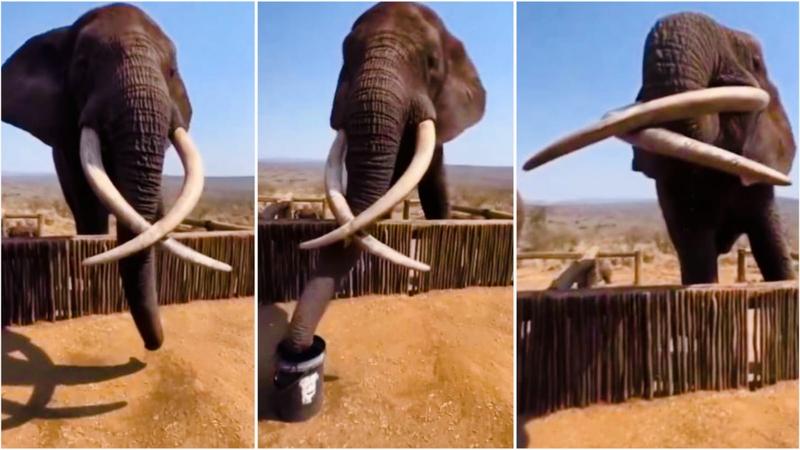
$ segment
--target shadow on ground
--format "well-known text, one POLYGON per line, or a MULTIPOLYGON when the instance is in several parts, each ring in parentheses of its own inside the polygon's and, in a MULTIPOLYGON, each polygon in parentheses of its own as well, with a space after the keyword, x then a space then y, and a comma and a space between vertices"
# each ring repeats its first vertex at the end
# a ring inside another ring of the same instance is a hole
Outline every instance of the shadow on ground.
POLYGON ((128 404, 124 401, 75 407, 48 408, 56 387, 96 383, 130 375, 143 369, 146 364, 132 357, 126 364, 107 366, 90 366, 56 365, 45 351, 32 342, 28 337, 7 329, 2 330, 2 386, 33 386, 33 391, 27 403, 23 404, 4 398, 2 400, 2 412, 10 417, 2 420, 2 429, 7 430, 15 428, 35 418, 42 419, 63 419, 85 417, 103 414, 122 408, 128 404))

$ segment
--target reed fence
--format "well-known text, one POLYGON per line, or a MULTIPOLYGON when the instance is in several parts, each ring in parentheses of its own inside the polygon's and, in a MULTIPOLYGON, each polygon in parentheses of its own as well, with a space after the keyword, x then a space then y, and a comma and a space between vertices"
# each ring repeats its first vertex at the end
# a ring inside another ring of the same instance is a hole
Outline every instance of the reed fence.
MULTIPOLYGON (((63 237, 4 239, 2 243, 2 326, 29 324, 39 320, 61 320, 92 314, 106 314, 126 311, 127 307, 116 263, 86 267, 81 264, 84 258, 112 248, 116 240, 109 236, 63 237)), ((171 253, 156 247, 159 303, 163 305, 188 302, 194 300, 254 296, 254 236, 252 231, 218 231, 206 232, 174 233, 172 236, 182 243, 211 257, 230 264, 233 269, 230 273, 216 271, 185 262, 171 253)))
POLYGON ((647 398, 667 396, 700 390, 722 390, 748 387, 753 389, 798 377, 798 287, 795 281, 722 286, 611 288, 572 291, 527 291, 518 293, 517 308, 518 407, 520 414, 541 415, 571 407, 581 407, 596 403, 617 403, 634 397, 647 398))
MULTIPOLYGON (((463 288, 470 286, 504 286, 513 284, 513 220, 390 220, 377 223, 369 229, 371 234, 394 249, 430 265, 432 271, 424 273, 398 266, 368 253, 364 253, 348 277, 336 292, 336 297, 350 297, 367 295, 412 294, 437 289, 463 288)), ((335 228, 335 222, 311 220, 264 221, 258 224, 259 300, 263 304, 297 299, 318 260, 319 252, 298 249, 299 243, 319 236, 335 228)))

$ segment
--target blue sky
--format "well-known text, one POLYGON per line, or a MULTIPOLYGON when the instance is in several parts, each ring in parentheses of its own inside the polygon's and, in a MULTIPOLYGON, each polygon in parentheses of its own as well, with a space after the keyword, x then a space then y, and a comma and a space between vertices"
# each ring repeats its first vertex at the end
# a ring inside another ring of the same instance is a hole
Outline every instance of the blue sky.
MULTIPOLYGON (((254 7, 253 3, 193 3, 147 3, 137 4, 155 20, 175 43, 178 50, 178 65, 190 96, 194 111, 190 131, 204 158, 206 173, 211 176, 254 175, 254 7)), ((94 3, 2 3, 2 60, 4 61, 30 37, 54 28, 71 24, 86 11, 102 4, 94 3)), ((28 134, 7 124, 2 124, 2 172, 55 173, 50 149, 28 134)), ((165 167, 165 174, 182 174, 180 163, 174 151, 169 151, 165 167)))
MULTIPOLYGON (((797 140, 798 116, 798 3, 518 3, 518 166, 531 154, 558 137, 598 119, 605 111, 632 103, 641 84, 641 61, 645 36, 657 19, 667 14, 683 11, 704 12, 725 25, 754 34, 762 44, 770 77, 777 86, 797 140)), ((553 201, 584 199, 628 199, 655 198, 654 182, 640 173, 630 171, 632 152, 628 145, 613 138, 529 172, 518 171, 518 186, 526 200, 553 201)), ((798 197, 798 162, 796 158, 791 174, 793 186, 778 189, 778 195, 798 197)))
MULTIPOLYGON (((260 3, 259 11, 259 157, 324 160, 334 135, 328 124, 333 96, 342 60, 341 44, 357 17, 370 7, 372 3, 260 3)), ((513 162, 512 148, 513 88, 513 12, 512 3, 434 3, 430 5, 441 17, 450 31, 463 42, 479 73, 488 95, 486 113, 479 123, 445 146, 445 161, 449 164, 511 166, 513 162)))

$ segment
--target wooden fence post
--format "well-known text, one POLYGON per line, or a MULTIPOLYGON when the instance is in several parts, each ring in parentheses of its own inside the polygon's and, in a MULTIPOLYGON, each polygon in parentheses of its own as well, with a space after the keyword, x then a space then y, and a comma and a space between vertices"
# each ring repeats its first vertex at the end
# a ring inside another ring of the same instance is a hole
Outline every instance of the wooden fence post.
POLYGON ((737 254, 737 279, 736 281, 741 283, 746 281, 746 263, 747 251, 743 248, 739 248, 737 254))
POLYGON ((407 221, 410 217, 410 200, 406 198, 403 202, 403 219, 407 221))
POLYGON ((637 248, 634 253, 634 285, 638 286, 642 284, 641 276, 641 272, 643 259, 642 250, 637 248))
POLYGON ((37 219, 36 217, 37 223, 37 232, 36 237, 41 237, 43 234, 43 214, 41 213, 37 213, 37 219))

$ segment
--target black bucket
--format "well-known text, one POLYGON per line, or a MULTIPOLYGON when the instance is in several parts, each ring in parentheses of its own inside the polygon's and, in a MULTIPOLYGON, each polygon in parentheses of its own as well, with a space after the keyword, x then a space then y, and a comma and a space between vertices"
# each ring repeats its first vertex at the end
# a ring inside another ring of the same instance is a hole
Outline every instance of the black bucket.
POLYGON ((275 373, 273 380, 275 389, 274 400, 275 411, 280 419, 289 422, 299 422, 307 420, 314 416, 321 410, 324 394, 323 389, 325 346, 325 342, 320 336, 314 336, 312 345, 309 349, 299 354, 290 351, 284 341, 278 346, 275 373))

